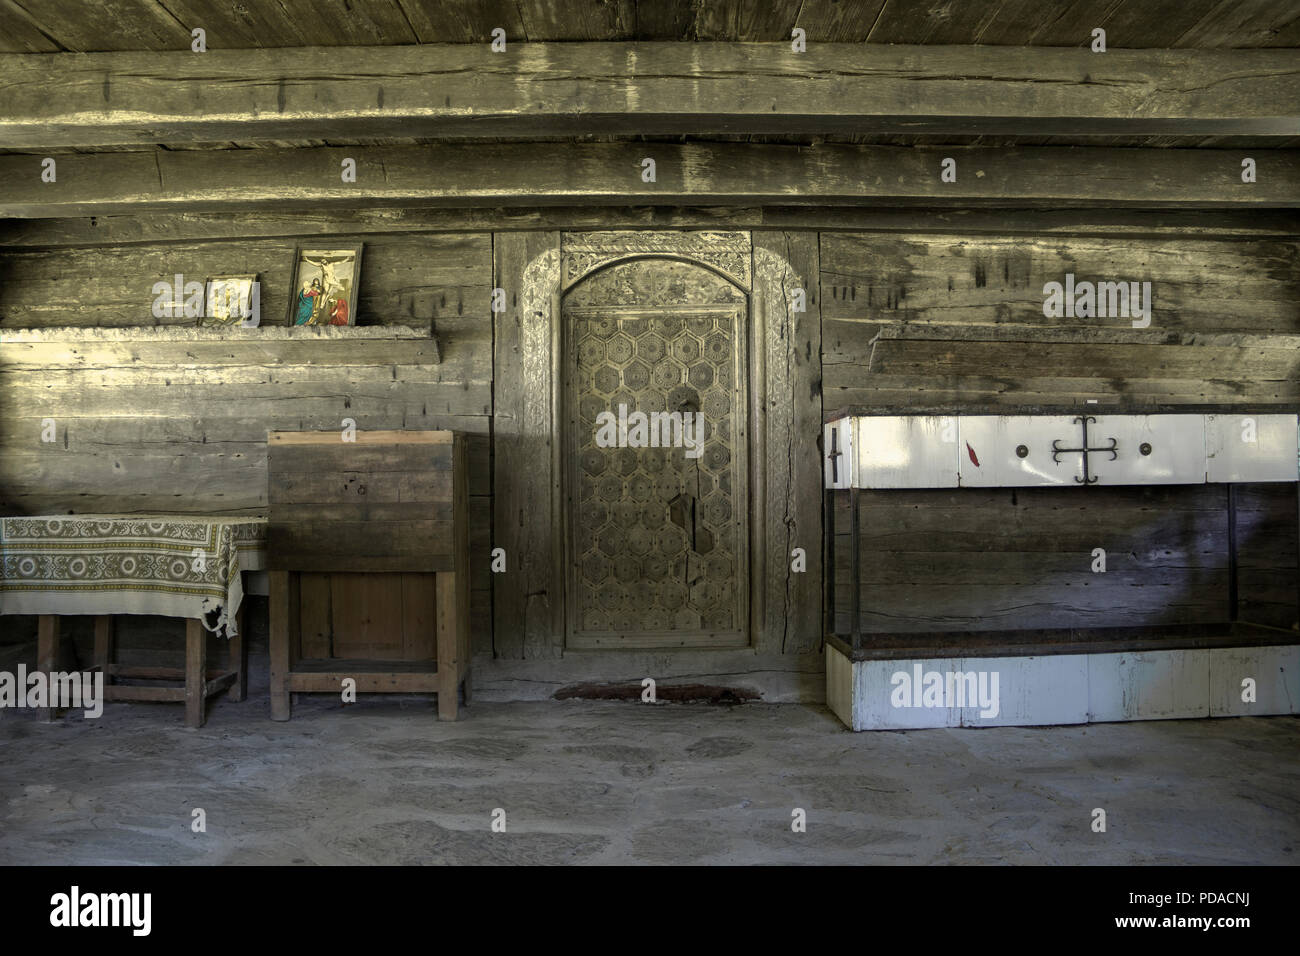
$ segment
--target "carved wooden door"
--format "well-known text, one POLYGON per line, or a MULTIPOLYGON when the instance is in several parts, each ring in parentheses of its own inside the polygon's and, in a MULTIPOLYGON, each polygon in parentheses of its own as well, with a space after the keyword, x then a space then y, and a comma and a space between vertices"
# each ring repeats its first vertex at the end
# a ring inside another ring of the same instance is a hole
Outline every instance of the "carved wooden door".
POLYGON ((566 333, 565 474, 568 645, 574 647, 742 646, 748 643, 748 470, 745 342, 748 296, 731 282, 699 264, 653 256, 616 263, 581 279, 564 297, 562 314, 566 333))

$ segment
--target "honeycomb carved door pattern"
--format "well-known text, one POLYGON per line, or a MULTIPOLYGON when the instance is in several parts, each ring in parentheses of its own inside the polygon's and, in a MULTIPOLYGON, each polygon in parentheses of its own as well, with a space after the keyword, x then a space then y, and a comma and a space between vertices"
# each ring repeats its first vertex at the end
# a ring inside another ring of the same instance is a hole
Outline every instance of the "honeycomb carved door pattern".
POLYGON ((614 263, 582 279, 564 295, 566 556, 568 565, 567 642, 572 647, 742 646, 748 644, 749 566, 746 352, 748 297, 732 282, 700 264, 668 258, 647 257, 614 263))

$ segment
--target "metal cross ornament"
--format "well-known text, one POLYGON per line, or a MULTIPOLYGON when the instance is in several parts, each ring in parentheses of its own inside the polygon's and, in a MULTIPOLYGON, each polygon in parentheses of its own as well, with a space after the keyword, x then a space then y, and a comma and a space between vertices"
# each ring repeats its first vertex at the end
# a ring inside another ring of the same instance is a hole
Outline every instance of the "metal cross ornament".
POLYGON ((1083 436, 1082 447, 1078 448, 1059 448, 1059 439, 1052 441, 1052 457, 1055 464, 1060 462, 1059 455, 1065 453, 1083 453, 1083 477, 1074 476, 1077 483, 1091 484, 1097 482, 1097 476, 1090 475, 1089 458, 1090 453, 1099 452, 1108 452, 1111 456, 1110 461, 1118 460, 1118 441, 1112 437, 1109 446, 1093 448, 1089 446, 1088 423, 1096 424, 1096 418, 1092 416, 1079 416, 1074 419, 1073 423, 1082 425, 1083 436))
POLYGON ((838 448, 838 428, 831 428, 831 447, 830 452, 827 456, 831 463, 832 469, 832 475, 831 480, 833 484, 838 482, 838 460, 843 454, 838 448))

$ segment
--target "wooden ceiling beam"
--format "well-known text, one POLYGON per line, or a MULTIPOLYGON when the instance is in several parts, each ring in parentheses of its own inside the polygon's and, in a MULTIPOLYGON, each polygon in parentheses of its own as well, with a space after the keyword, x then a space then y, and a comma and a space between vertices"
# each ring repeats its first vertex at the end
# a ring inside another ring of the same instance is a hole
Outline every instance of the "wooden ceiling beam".
POLYGON ((1300 150, 1191 150, 1054 147, 1016 148, 910 148, 867 146, 796 147, 760 144, 548 143, 540 144, 446 144, 434 146, 110 152, 56 156, 56 181, 42 182, 40 155, 0 154, 0 217, 43 218, 155 211, 189 212, 259 208, 355 209, 363 206, 502 207, 572 205, 597 206, 794 206, 825 205, 1067 207, 1295 208, 1300 202, 1300 150), (1258 182, 1241 182, 1241 159, 1248 154, 1256 161, 1258 182), (955 159, 956 182, 941 181, 945 158, 955 159), (356 182, 343 182, 344 160, 355 161, 356 182), (644 160, 654 159, 654 182, 643 180, 644 160))
POLYGON ((379 47, 0 55, 0 147, 17 149, 309 139, 428 138, 713 134, 927 134, 1012 136, 1105 135, 1294 137, 1300 134, 1300 50, 1112 50, 1098 55, 1086 49, 814 43, 801 55, 784 43, 600 43, 511 43, 504 53, 492 53, 486 44, 379 47))

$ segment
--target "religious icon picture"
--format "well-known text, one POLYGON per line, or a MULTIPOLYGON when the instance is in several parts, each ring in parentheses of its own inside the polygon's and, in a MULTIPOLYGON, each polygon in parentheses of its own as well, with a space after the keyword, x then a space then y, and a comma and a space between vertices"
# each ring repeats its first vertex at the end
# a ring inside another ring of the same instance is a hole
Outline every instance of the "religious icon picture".
POLYGON ((349 326, 356 324, 356 290, 360 272, 362 244, 341 248, 298 247, 290 296, 289 324, 293 326, 317 326, 326 325, 349 326))
POLYGON ((199 325, 257 327, 260 322, 260 287, 257 274, 215 276, 208 278, 206 283, 203 314, 199 321, 199 325))

